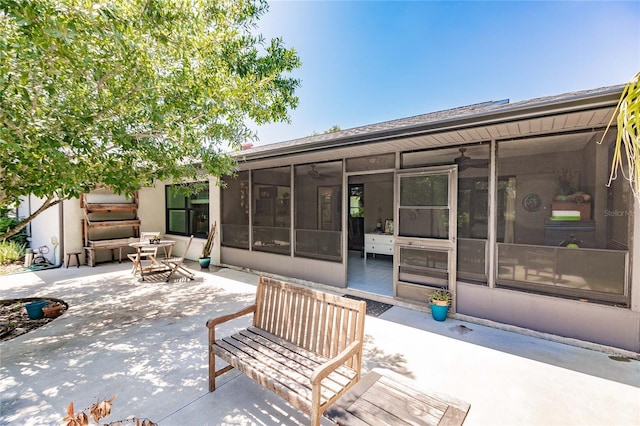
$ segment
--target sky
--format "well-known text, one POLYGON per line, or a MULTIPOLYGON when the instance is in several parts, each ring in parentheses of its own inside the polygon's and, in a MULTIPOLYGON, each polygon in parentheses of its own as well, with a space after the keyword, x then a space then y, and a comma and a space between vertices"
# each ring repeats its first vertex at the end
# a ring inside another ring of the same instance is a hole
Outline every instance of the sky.
POLYGON ((302 60, 302 66, 290 75, 302 80, 296 94, 299 98, 299 106, 290 112, 291 124, 279 123, 251 127, 258 135, 256 146, 295 139, 322 132, 336 125, 345 129, 488 101, 508 99, 512 102, 626 83, 640 70, 640 1, 364 1, 272 1, 267 13, 260 18, 257 31, 266 38, 281 37, 286 47, 293 47, 302 60))

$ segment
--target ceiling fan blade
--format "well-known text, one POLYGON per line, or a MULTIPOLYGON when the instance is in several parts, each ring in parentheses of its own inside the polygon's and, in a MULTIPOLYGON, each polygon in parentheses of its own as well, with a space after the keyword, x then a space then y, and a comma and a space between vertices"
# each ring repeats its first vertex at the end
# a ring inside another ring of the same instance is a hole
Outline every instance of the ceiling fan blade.
POLYGON ((461 155, 454 159, 454 163, 457 164, 460 171, 464 170, 470 167, 480 168, 484 168, 488 167, 489 163, 489 159, 474 159, 465 155, 467 148, 459 148, 461 155))
POLYGON ((487 168, 489 165, 489 160, 485 159, 471 159, 468 163, 469 167, 483 168, 487 168))

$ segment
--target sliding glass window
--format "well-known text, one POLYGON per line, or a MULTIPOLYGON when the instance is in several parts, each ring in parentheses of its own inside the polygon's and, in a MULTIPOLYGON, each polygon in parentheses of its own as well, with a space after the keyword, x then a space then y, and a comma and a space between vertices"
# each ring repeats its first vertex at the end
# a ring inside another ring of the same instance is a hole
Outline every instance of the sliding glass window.
POLYGON ((295 166, 295 256, 306 257, 339 262, 342 260, 342 161, 295 166))

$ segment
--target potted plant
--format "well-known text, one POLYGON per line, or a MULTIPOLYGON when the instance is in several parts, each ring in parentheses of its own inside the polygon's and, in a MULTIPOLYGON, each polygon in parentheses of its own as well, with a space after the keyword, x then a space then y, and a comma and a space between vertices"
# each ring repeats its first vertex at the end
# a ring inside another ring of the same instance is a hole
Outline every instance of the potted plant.
POLYGON ((42 308, 45 317, 48 318, 56 318, 62 314, 65 307, 64 305, 58 302, 49 302, 46 306, 42 308))
POLYGON ((201 269, 205 269, 209 268, 211 258, 210 256, 213 244, 213 239, 215 234, 216 228, 216 223, 214 222, 208 234, 207 241, 203 244, 202 253, 199 258, 199 262, 201 269))
POLYGON ((444 289, 445 288, 436 290, 430 294, 429 299, 430 297, 431 309, 432 317, 437 321, 444 321, 448 313, 449 307, 451 300, 451 294, 448 290, 444 289))

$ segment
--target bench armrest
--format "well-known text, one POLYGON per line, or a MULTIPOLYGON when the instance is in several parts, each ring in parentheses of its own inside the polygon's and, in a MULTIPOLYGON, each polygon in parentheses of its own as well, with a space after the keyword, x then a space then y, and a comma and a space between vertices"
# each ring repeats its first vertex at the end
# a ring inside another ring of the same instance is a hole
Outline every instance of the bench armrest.
POLYGON ((206 326, 211 329, 215 327, 215 326, 234 319, 243 316, 253 313, 255 313, 257 307, 256 303, 252 305, 234 313, 225 315, 211 319, 207 321, 206 326))
POLYGON ((319 385, 321 381, 337 368, 346 362, 346 361, 360 350, 362 350, 362 342, 358 341, 355 341, 350 344, 342 351, 333 358, 317 367, 311 375, 311 382, 312 386, 319 385))

